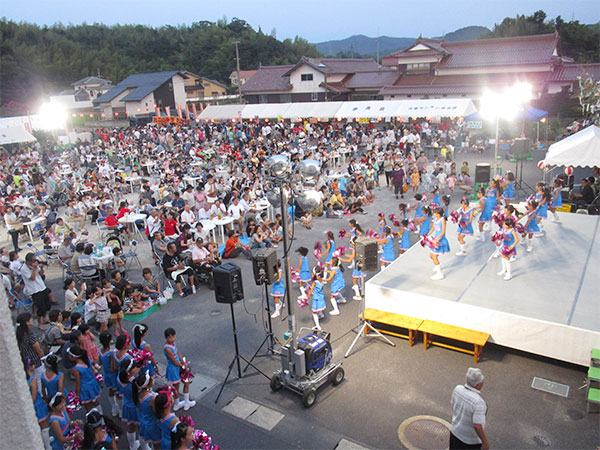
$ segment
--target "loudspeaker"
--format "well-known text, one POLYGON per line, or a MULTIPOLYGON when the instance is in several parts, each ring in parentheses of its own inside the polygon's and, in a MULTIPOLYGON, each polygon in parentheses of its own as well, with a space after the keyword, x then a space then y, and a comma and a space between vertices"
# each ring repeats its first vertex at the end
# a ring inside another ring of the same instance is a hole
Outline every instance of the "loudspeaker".
POLYGON ((523 157, 529 153, 530 147, 530 142, 529 138, 516 138, 513 142, 512 147, 513 153, 516 158, 523 157))
POLYGON ((278 272, 278 262, 276 249, 271 248, 261 248, 254 253, 252 262, 253 266, 254 278, 257 285, 264 284, 272 284, 277 280, 278 272))
POLYGON ((244 299, 244 295, 243 288, 241 271, 240 267, 232 263, 227 263, 213 268, 213 273, 215 298, 217 303, 227 303, 231 304, 244 299))
POLYGON ((355 261, 358 269, 364 271, 369 272, 378 270, 378 245, 376 240, 364 237, 360 237, 355 240, 355 261))
POLYGON ((484 184, 489 183, 491 175, 491 168, 490 164, 484 163, 478 163, 475 168, 475 183, 484 184))

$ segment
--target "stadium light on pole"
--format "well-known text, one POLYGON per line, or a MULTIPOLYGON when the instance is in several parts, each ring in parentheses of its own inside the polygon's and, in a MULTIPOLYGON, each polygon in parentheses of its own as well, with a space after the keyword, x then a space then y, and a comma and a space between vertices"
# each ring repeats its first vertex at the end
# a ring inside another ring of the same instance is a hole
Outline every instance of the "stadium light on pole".
POLYGON ((501 92, 485 91, 481 99, 480 114, 485 120, 491 121, 495 121, 495 140, 494 163, 494 175, 497 175, 498 169, 499 128, 499 120, 511 121, 515 119, 519 112, 520 108, 532 98, 532 86, 527 83, 518 83, 501 92))

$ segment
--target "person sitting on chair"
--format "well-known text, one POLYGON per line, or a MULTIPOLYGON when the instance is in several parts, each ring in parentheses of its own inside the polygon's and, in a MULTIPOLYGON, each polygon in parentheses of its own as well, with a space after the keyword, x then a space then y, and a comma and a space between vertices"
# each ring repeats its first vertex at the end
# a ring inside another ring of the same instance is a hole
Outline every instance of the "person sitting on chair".
POLYGON ((213 267, 219 265, 220 261, 216 261, 210 251, 204 246, 204 242, 202 238, 197 238, 195 245, 192 249, 192 266, 198 273, 203 274, 212 274, 213 267))
POLYGON ((175 281, 178 292, 181 297, 187 296, 182 287, 182 276, 184 275, 188 276, 190 286, 192 293, 196 294, 193 269, 184 265, 180 257, 177 253, 177 245, 173 242, 167 243, 167 251, 162 260, 162 267, 168 279, 175 281))
POLYGON ((581 194, 572 194, 572 199, 573 197, 575 205, 582 206, 589 205, 593 202, 594 198, 594 193, 588 179, 584 178, 581 181, 581 194))
POLYGON ((105 278, 105 273, 104 269, 99 268, 94 260, 92 255, 93 251, 93 244, 89 244, 84 247, 83 254, 81 254, 78 259, 79 266, 82 276, 88 278, 92 278, 98 276, 105 278))

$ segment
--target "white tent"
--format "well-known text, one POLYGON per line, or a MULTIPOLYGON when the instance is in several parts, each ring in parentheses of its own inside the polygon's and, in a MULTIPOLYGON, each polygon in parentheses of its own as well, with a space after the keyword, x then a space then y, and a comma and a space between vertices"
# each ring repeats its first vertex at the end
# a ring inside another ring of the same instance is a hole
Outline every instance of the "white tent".
POLYGON ((329 119, 337 117, 336 113, 344 102, 338 101, 332 101, 328 102, 310 102, 292 103, 290 107, 282 114, 282 118, 294 120, 305 118, 314 118, 329 119))
POLYGON ((37 139, 25 129, 25 127, 17 125, 12 127, 6 128, 0 128, 0 145, 9 144, 20 143, 33 142, 37 139))
POLYGON ((592 167, 596 166, 600 167, 600 129, 596 126, 592 125, 550 146, 544 160, 545 166, 567 166, 592 167))
POLYGON ((477 111, 471 99, 463 98, 458 99, 428 99, 402 100, 394 102, 395 108, 390 116, 401 117, 405 118, 410 117, 416 117, 420 118, 427 117, 433 118, 452 117, 464 117, 472 114, 477 111))
POLYGON ((372 119, 390 117, 396 116, 395 112, 399 106, 398 104, 402 102, 401 100, 391 100, 389 101, 354 101, 344 102, 340 108, 336 113, 336 117, 346 119, 355 119, 359 118, 372 119))
POLYGON ((211 105, 205 108, 203 112, 199 114, 198 118, 204 120, 226 120, 237 119, 241 117, 242 111, 246 105, 240 104, 235 104, 233 105, 211 105))
POLYGON ((275 103, 271 104, 250 104, 246 105, 242 111, 242 119, 252 119, 257 118, 259 119, 276 118, 280 116, 283 117, 283 115, 292 104, 290 103, 275 103))

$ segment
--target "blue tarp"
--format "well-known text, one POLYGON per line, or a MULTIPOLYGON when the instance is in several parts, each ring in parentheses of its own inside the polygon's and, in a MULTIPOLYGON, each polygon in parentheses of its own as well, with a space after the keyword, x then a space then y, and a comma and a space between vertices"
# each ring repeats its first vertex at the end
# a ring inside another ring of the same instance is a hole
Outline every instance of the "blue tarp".
MULTIPOLYGON (((526 104, 521 112, 517 116, 513 121, 519 121, 536 122, 545 117, 548 117, 548 112, 531 106, 531 105, 526 104)), ((483 120, 477 111, 476 113, 470 115, 464 118, 467 121, 479 121, 483 120)))

